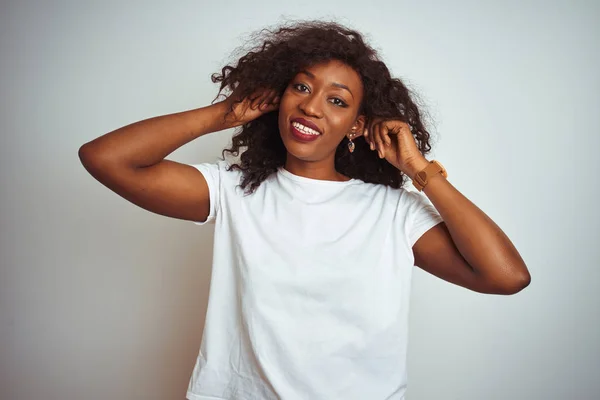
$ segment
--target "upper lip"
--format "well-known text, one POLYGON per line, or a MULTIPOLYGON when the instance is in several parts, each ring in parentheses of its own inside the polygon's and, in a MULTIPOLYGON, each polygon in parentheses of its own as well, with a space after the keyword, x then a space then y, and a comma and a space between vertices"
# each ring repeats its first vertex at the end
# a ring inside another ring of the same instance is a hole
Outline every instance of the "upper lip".
POLYGON ((295 118, 290 122, 297 122, 303 125, 312 129, 313 129, 321 134, 322 134, 322 132, 315 123, 312 122, 308 120, 301 118, 295 118))

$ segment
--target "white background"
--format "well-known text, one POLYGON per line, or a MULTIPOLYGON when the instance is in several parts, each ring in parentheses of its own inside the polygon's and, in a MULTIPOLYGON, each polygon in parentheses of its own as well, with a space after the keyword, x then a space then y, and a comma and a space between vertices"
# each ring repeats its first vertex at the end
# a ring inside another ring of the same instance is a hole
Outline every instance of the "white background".
MULTIPOLYGON (((531 270, 532 283, 525 291, 510 297, 482 295, 446 283, 419 270, 415 275, 410 325, 409 400, 594 399, 600 391, 600 260, 598 151, 600 147, 600 7, 598 2, 570 1, 418 1, 270 1, 129 2, 3 1, 0 7, 0 177, 1 181, 0 370, 0 398, 4 400, 61 399, 183 399, 200 342, 209 281, 213 228, 158 216, 128 203, 95 181, 78 162, 78 147, 103 133, 142 119, 208 105, 217 93, 209 75, 219 70, 249 33, 287 18, 334 18, 364 33, 395 74, 420 93, 437 137, 434 156, 448 168, 451 182, 496 221, 514 242, 531 270)), ((169 158, 188 163, 214 161, 230 139, 231 131, 208 135, 174 152, 169 158)))

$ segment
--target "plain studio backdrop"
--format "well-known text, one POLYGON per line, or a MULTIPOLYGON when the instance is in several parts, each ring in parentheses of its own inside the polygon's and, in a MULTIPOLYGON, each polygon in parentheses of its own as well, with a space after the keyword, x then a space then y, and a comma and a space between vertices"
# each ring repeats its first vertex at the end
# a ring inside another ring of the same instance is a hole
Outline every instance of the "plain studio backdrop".
MULTIPOLYGON (((518 248, 531 271, 532 285, 514 297, 483 295, 454 286, 419 270, 414 274, 409 337, 409 400, 596 399, 600 390, 600 268, 598 151, 600 147, 600 8, 598 3, 578 1, 434 1, 314 1, 288 2, 273 0, 214 2, 129 2, 3 1, 0 7, 0 146, 1 152, 0 399, 5 400, 72 400, 182 399, 199 349, 207 300, 214 228, 154 215, 129 203, 95 181, 81 166, 76 152, 82 144, 102 134, 138 120, 208 105, 217 93, 209 74, 218 71, 252 31, 289 19, 333 18, 361 31, 379 51, 392 72, 419 93, 436 139, 433 156, 448 168, 450 181, 501 226, 518 248)), ((232 130, 203 137, 171 154, 170 159, 188 163, 216 161, 221 149, 230 142, 232 130)))

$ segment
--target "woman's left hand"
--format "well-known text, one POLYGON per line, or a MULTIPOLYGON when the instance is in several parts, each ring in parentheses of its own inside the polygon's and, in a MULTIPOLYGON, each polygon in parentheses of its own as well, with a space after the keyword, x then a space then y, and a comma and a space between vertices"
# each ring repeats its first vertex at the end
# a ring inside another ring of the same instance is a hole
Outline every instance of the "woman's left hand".
POLYGON ((397 120, 387 120, 379 118, 371 122, 364 132, 364 137, 370 145, 372 150, 376 150, 380 158, 384 158, 395 167, 407 175, 412 179, 416 173, 426 167, 428 162, 418 149, 417 144, 407 123, 397 120))

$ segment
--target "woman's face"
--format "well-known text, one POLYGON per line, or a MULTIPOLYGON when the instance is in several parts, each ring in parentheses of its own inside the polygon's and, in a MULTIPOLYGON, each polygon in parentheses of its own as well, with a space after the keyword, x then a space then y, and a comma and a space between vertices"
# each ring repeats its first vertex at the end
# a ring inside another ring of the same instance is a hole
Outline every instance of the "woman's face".
POLYGON ((334 60, 308 67, 299 73, 291 80, 282 97, 279 108, 279 117, 278 124, 282 140, 288 152, 288 155, 304 161, 319 161, 335 157, 335 150, 344 137, 356 129, 356 137, 362 134, 362 129, 364 122, 364 117, 357 115, 363 96, 363 89, 360 77, 356 71, 347 65, 337 60, 334 60))

